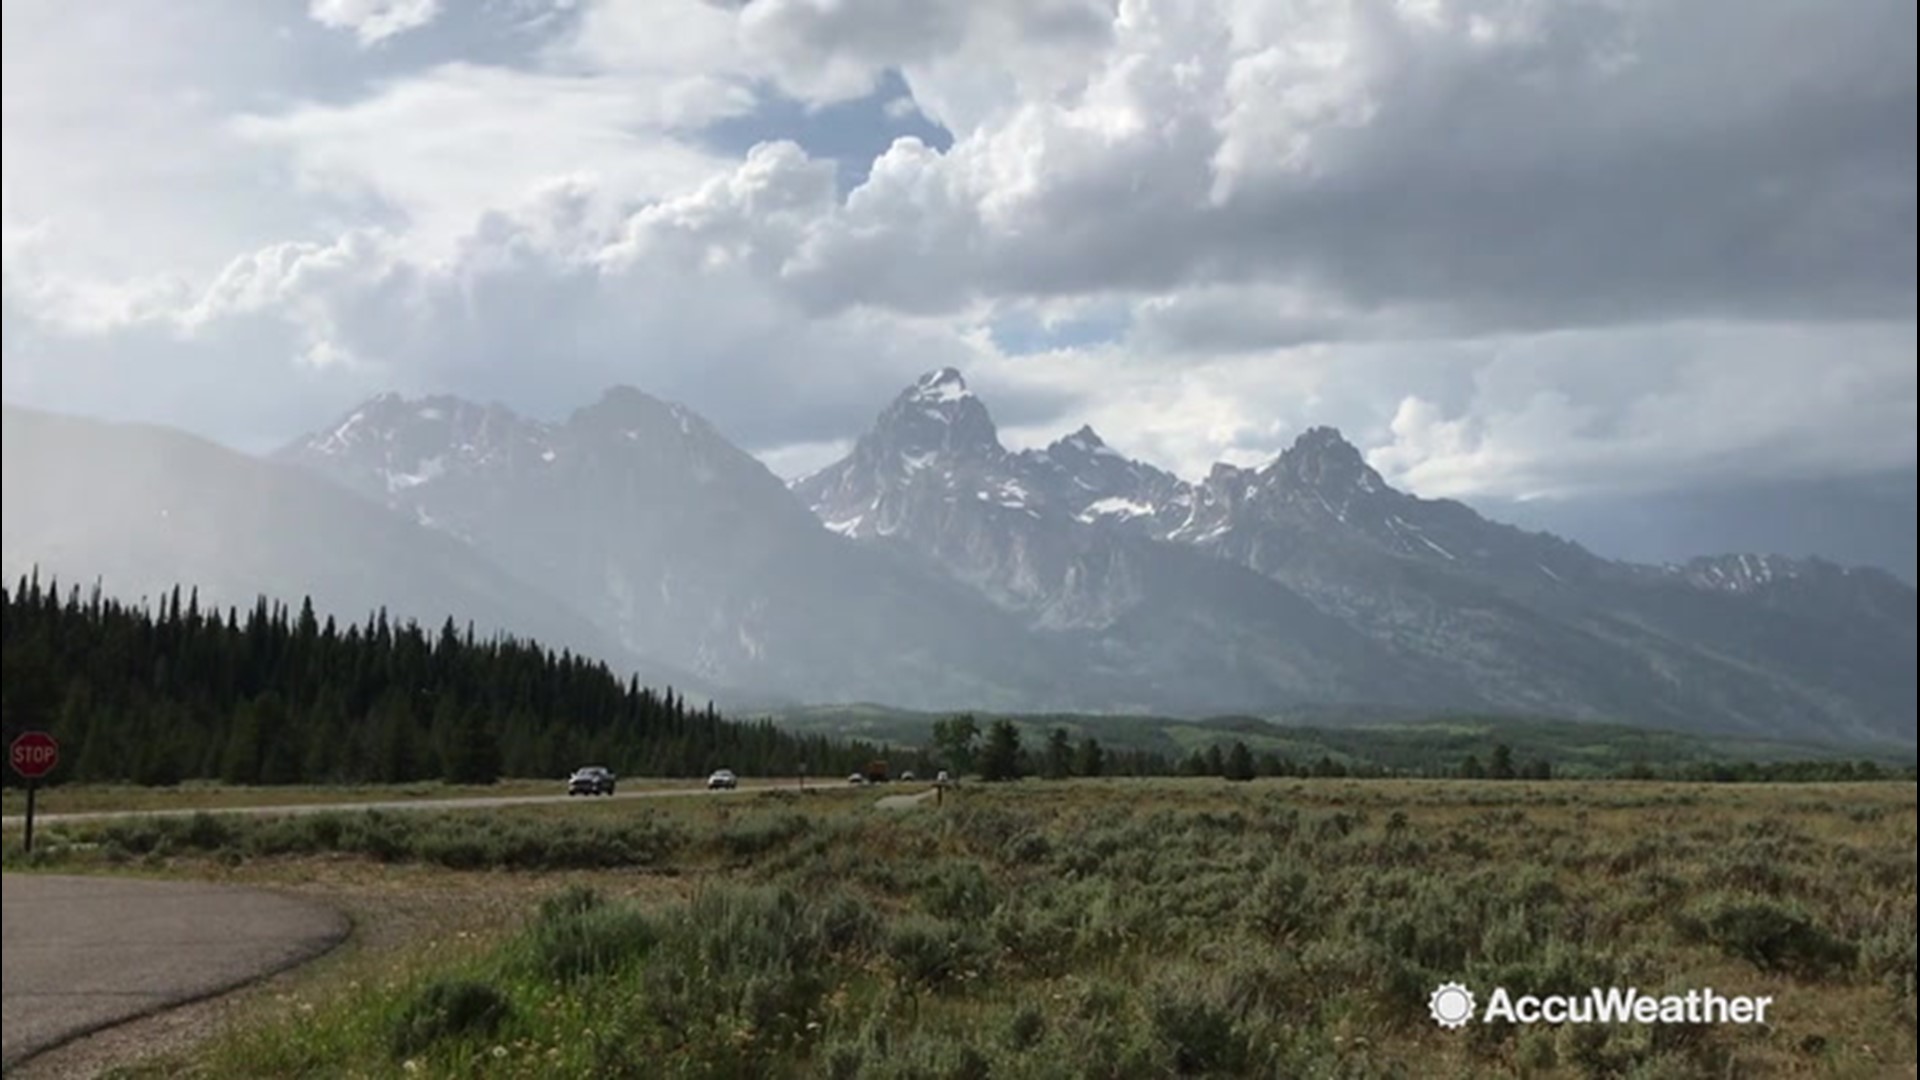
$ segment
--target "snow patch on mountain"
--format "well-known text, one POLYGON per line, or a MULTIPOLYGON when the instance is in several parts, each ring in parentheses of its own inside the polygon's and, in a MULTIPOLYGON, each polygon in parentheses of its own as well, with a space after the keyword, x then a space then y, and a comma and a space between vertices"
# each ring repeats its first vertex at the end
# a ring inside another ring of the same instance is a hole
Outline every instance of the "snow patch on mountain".
MULTIPOLYGON (((958 370, 948 367, 921 376, 911 391, 911 400, 919 402, 950 403, 961 401, 974 396, 958 370)), ((934 413, 944 417, 945 413, 934 413)))
MULTIPOLYGON (((1668 574, 1679 577, 1695 587, 1711 591, 1740 594, 1758 591, 1776 583, 1791 581, 1804 577, 1822 565, 1815 560, 1800 560, 1784 556, 1747 553, 1698 558, 1679 566, 1670 565, 1664 568, 1668 574)), ((1846 576, 1847 569, 1834 566, 1829 570, 1838 576, 1846 576)))
POLYGON ((1137 517, 1150 517, 1157 513, 1157 508, 1147 503, 1117 496, 1112 496, 1097 500, 1076 516, 1077 520, 1091 522, 1104 517, 1115 517, 1123 519, 1137 517))
POLYGON ((388 493, 394 493, 430 482, 445 473, 445 459, 443 455, 435 455, 420 461, 414 472, 384 471, 384 477, 388 493))

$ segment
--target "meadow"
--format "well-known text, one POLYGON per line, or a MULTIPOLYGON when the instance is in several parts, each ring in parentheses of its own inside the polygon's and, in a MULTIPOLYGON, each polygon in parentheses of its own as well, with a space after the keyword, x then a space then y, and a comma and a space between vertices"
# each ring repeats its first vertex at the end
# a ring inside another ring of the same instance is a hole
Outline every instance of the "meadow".
POLYGON ((327 812, 285 819, 205 815, 50 826, 31 860, 10 836, 6 870, 149 872, 328 888, 331 882, 390 881, 471 899, 511 897, 484 926, 418 927, 404 947, 362 950, 327 966, 295 998, 265 1000, 209 1043, 132 1068, 130 1076, 762 1077, 1573 1076, 1671 1077, 1911 1075, 1915 1059, 1915 786, 1911 783, 1728 785, 1610 782, 1109 780, 968 785, 906 808, 876 808, 874 791, 834 789, 462 812, 327 812), (1520 995, 1629 985, 1654 994, 1701 988, 1774 997, 1769 1025, 1434 1025, 1426 1010, 1429 991, 1448 980, 1520 995))

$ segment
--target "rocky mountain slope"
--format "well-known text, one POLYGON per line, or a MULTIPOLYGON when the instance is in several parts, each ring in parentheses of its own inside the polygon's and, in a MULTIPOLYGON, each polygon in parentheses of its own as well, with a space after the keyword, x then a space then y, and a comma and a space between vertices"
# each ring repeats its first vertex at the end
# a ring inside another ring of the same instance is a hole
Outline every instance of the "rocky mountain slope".
POLYGON ((6 571, 36 567, 132 596, 187 582, 220 603, 311 592, 324 608, 355 618, 378 605, 433 622, 449 614, 600 655, 655 680, 720 688, 726 701, 874 701, 924 708, 1260 713, 1316 702, 1504 710, 1796 739, 1914 744, 1915 592, 1886 574, 1811 561, 1732 555, 1666 567, 1615 563, 1551 536, 1503 526, 1458 503, 1397 492, 1336 431, 1314 428, 1261 468, 1217 467, 1195 482, 1123 457, 1085 427, 1038 449, 1005 449, 988 410, 956 371, 940 370, 899 391, 843 461, 787 486, 690 411, 624 387, 554 423, 452 398, 378 397, 263 463, 169 431, 7 412, 6 571))
POLYGON ((1019 622, 959 584, 914 562, 860 548, 824 529, 771 472, 685 409, 623 386, 556 424, 450 398, 375 398, 329 429, 294 443, 279 455, 455 538, 586 614, 631 651, 668 661, 751 697, 783 696, 811 700, 879 699, 941 706, 967 701, 994 708, 1056 694, 1083 665, 1024 640, 1019 622))
POLYGON ((198 588, 202 603, 247 608, 262 594, 289 603, 311 595, 318 612, 360 622, 377 609, 436 628, 450 615, 484 633, 503 631, 604 659, 620 670, 638 670, 651 681, 699 691, 703 688, 685 672, 629 653, 604 631, 548 594, 499 568, 464 542, 393 515, 316 477, 164 428, 78 419, 8 406, 4 416, 4 482, 0 482, 0 560, 9 583, 28 573, 134 600, 160 597, 177 585, 198 588))
POLYGON ((1375 700, 1397 699, 1410 679, 1416 699, 1690 728, 1847 739, 1913 741, 1915 591, 1882 572, 1770 557, 1731 556, 1668 568, 1606 561, 1564 540, 1491 522, 1457 501, 1421 499, 1393 489, 1336 430, 1313 428, 1261 469, 1221 465, 1194 484, 1116 454, 1086 427, 1042 450, 1010 453, 1000 445, 988 412, 956 371, 931 372, 897 395, 846 458, 792 486, 829 528, 869 545, 909 549, 1041 631, 1065 631, 1138 643, 1141 657, 1178 656, 1197 682, 1224 645, 1261 658, 1278 642, 1338 644, 1356 671, 1379 672, 1375 700), (1200 596, 1192 586, 1192 556, 1247 572, 1200 596), (1284 621, 1300 635, 1290 639, 1257 617, 1303 601, 1305 609, 1284 621), (1213 635, 1184 653, 1179 646, 1195 625, 1213 635))

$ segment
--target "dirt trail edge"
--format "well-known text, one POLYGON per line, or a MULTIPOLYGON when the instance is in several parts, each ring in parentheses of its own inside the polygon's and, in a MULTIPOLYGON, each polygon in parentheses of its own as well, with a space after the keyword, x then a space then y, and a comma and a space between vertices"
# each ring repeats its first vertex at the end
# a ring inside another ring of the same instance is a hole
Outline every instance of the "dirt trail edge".
POLYGON ((351 923, 340 911, 314 900, 260 889, 184 881, 10 873, 0 879, 3 915, 0 937, 0 1067, 10 1071, 40 1053, 112 1026, 234 989, 322 955, 345 939, 351 923))

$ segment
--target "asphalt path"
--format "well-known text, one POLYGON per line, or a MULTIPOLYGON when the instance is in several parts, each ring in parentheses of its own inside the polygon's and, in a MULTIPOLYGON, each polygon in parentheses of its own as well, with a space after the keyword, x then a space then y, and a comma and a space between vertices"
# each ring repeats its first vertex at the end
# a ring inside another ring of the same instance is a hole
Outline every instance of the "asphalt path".
POLYGON ((913 794, 888 795, 879 799, 874 804, 878 809, 897 810, 911 809, 935 799, 938 793, 939 788, 930 788, 913 794))
POLYGON ((255 889, 196 882, 15 873, 2 877, 4 942, 0 958, 0 1068, 10 1069, 33 1055, 113 1025, 230 990, 311 959, 345 939, 350 923, 341 913, 316 901, 255 889))
MULTIPOLYGON (((723 797, 767 790, 793 790, 791 783, 770 782, 759 784, 745 784, 733 791, 709 791, 703 787, 673 788, 647 788, 617 792, 611 796, 537 795, 367 801, 344 801, 324 803, 140 810, 136 809, 59 813, 35 812, 36 829, 46 825, 134 817, 187 817, 197 814, 295 815, 334 811, 396 811, 489 809, 503 807, 696 796, 723 797)), ((5 815, 0 824, 10 828, 23 826, 23 815, 5 815)), ((816 784, 810 787, 830 787, 816 784)))

